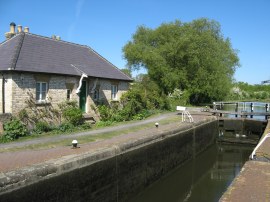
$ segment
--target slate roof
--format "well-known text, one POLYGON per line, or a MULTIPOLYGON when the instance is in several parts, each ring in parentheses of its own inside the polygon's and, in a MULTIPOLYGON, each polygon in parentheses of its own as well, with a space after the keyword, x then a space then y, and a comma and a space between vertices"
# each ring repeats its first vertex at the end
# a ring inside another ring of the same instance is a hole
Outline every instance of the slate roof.
POLYGON ((132 81, 132 79, 123 73, 116 67, 89 47, 60 40, 57 40, 37 35, 21 32, 10 39, 0 44, 0 71, 18 71, 46 73, 68 75, 75 75, 80 76, 82 72, 91 77, 114 79, 128 81, 132 81))

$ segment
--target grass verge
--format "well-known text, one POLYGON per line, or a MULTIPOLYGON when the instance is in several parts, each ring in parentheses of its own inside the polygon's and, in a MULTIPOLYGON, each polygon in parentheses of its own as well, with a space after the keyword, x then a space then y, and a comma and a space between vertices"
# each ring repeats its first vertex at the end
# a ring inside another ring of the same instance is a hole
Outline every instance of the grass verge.
MULTIPOLYGON (((92 135, 85 135, 75 138, 78 140, 79 144, 83 144, 100 140, 108 139, 117 136, 131 133, 152 128, 154 127, 154 123, 149 123, 145 124, 142 124, 138 126, 133 126, 127 129, 115 130, 115 131, 92 135)), ((18 151, 27 150, 46 149, 53 148, 61 146, 71 146, 71 142, 73 138, 71 133, 70 135, 66 135, 66 138, 58 141, 42 143, 33 144, 29 145, 10 148, 0 148, 0 152, 7 152, 18 151)), ((160 121, 159 122, 160 125, 165 125, 169 124, 173 122, 179 122, 181 117, 177 116, 173 116, 160 121)), ((127 122, 123 123, 117 123, 116 125, 126 124, 127 122)), ((53 135, 45 135, 41 137, 51 136, 53 135)), ((128 122, 129 123, 136 122, 134 121, 130 121, 132 122, 128 122)), ((92 129, 88 131, 92 131, 94 129, 92 129)), ((30 138, 24 138, 27 139, 32 139, 30 138)))

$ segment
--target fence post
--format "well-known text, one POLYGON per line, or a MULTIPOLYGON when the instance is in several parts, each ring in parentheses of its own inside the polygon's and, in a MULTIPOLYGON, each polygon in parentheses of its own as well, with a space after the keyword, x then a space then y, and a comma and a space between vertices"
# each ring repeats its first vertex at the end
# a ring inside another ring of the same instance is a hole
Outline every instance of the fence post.
POLYGON ((236 104, 235 112, 236 112, 235 116, 237 119, 238 115, 237 116, 238 108, 238 101, 236 104))
MULTIPOLYGON (((268 102, 265 106, 266 110, 266 112, 269 112, 269 106, 268 102)), ((265 120, 269 119, 268 118, 268 115, 265 115, 265 120)))
MULTIPOLYGON (((250 105, 251 109, 251 114, 254 110, 254 104, 252 102, 250 105)), ((250 118, 253 118, 253 115, 250 115, 250 118)))

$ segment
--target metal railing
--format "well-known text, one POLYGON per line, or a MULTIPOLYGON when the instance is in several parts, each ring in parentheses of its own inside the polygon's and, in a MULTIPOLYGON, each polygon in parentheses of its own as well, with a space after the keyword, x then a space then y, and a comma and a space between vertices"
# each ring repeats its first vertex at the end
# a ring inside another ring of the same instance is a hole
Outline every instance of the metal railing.
POLYGON ((252 153, 250 157, 251 160, 254 160, 254 157, 256 157, 256 152, 257 150, 268 137, 270 137, 270 133, 268 133, 268 135, 267 133, 255 148, 252 153))
POLYGON ((178 106, 177 105, 176 110, 181 112, 182 114, 182 122, 185 122, 187 118, 189 121, 190 122, 194 122, 194 120, 190 113, 188 113, 190 112, 186 110, 186 107, 178 106))

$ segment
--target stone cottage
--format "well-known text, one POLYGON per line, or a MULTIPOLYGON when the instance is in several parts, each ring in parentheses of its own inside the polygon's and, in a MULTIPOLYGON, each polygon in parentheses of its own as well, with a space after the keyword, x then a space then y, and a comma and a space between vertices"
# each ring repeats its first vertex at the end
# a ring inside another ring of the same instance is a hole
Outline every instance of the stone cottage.
POLYGON ((16 23, 10 23, 10 32, 6 33, 6 40, 0 44, 0 87, 1 91, 0 96, 0 113, 9 113, 16 114, 26 106, 25 102, 29 97, 29 93, 33 95, 37 106, 48 105, 56 106, 57 104, 66 100, 74 100, 78 101, 80 109, 86 113, 91 113, 91 105, 95 106, 99 103, 108 103, 119 100, 122 94, 128 90, 131 79, 112 64, 88 46, 76 44, 61 40, 58 36, 50 38, 29 33, 29 29, 26 27, 22 31, 22 26, 18 26, 17 32, 15 31, 16 23))

